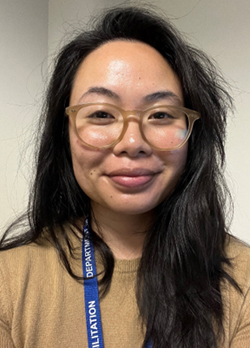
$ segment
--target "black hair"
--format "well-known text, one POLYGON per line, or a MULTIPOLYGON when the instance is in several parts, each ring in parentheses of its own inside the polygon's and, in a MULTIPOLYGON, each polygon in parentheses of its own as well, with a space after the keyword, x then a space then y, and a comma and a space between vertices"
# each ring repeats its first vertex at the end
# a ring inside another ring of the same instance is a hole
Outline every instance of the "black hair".
MULTIPOLYGON (((69 99, 75 75, 81 63, 88 54, 105 43, 114 40, 130 40, 143 42, 155 48, 167 61, 180 80, 183 90, 185 107, 198 111, 202 117, 195 124, 189 142, 188 157, 186 167, 175 189, 169 197, 157 207, 156 217, 151 229, 147 233, 137 278, 137 300, 141 316, 146 328, 145 342, 151 339, 154 348, 177 348, 195 347, 214 348, 223 333, 223 305, 221 296, 220 285, 223 281, 228 281, 237 289, 237 285, 224 269, 224 265, 230 264, 225 254, 227 231, 225 212, 227 189, 223 176, 225 131, 227 114, 232 105, 231 99, 225 88, 224 81, 214 64, 204 53, 186 43, 180 34, 169 22, 152 11, 141 7, 123 7, 104 11, 100 17, 92 23, 92 28, 82 31, 59 52, 49 86, 45 105, 40 124, 42 130, 37 157, 36 175, 31 195, 27 215, 8 228, 2 240, 1 246, 2 250, 40 240, 46 233, 57 250, 68 272, 76 279, 82 279, 72 271, 65 247, 72 253, 69 233, 74 233, 77 222, 92 214, 89 199, 80 188, 74 176, 69 145, 68 121, 65 115, 65 107, 69 105, 69 99), (24 218, 28 219, 29 225, 26 231, 15 237, 10 234, 24 218)), ((110 284, 115 260, 110 250, 97 234, 93 233, 93 239, 96 249, 102 254, 105 270, 101 284, 104 296, 110 284)))

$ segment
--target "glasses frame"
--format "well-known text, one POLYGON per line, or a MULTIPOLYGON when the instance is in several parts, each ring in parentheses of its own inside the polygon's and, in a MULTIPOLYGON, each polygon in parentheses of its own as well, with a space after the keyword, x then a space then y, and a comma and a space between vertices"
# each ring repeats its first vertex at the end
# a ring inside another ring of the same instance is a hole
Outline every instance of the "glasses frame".
POLYGON ((182 147, 188 140, 191 134, 193 127, 195 121, 200 118, 200 114, 196 111, 188 109, 184 107, 177 106, 164 104, 160 105, 155 105, 149 108, 142 110, 124 110, 117 106, 112 104, 106 103, 102 103, 86 103, 77 105, 69 106, 65 109, 65 116, 70 118, 73 120, 74 130, 77 136, 81 142, 85 145, 90 148, 97 149, 106 149, 110 148, 114 146, 121 141, 128 127, 129 119, 135 119, 139 120, 139 127, 141 135, 144 141, 150 146, 154 149, 160 151, 171 151, 176 150, 182 147), (95 105, 101 105, 113 108, 120 112, 123 118, 123 128, 121 133, 119 137, 109 145, 100 146, 96 146, 85 143, 83 139, 79 135, 76 126, 76 117, 79 110, 85 107, 95 105), (173 110, 179 110, 183 112, 187 116, 188 120, 188 130, 185 139, 179 145, 172 148, 159 148, 150 143, 145 136, 143 131, 142 124, 143 116, 149 111, 157 108, 158 107, 166 107, 173 110))

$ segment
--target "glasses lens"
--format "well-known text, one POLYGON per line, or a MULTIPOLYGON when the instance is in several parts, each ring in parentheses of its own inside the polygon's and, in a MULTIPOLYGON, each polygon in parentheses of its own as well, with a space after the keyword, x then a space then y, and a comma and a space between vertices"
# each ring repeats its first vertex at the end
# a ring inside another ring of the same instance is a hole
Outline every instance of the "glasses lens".
POLYGON ((106 146, 111 144, 118 139, 122 131, 123 125, 123 118, 120 112, 116 109, 111 106, 103 105, 86 105, 79 110, 76 117, 76 128, 79 136, 83 141, 89 145, 96 147, 101 147, 106 146))
POLYGON ((143 132, 146 138, 152 145, 161 149, 170 149, 175 148, 181 145, 186 139, 188 132, 188 125, 189 123, 188 118, 184 112, 180 109, 175 107, 167 106, 161 106, 148 111, 144 116, 142 126, 143 132))

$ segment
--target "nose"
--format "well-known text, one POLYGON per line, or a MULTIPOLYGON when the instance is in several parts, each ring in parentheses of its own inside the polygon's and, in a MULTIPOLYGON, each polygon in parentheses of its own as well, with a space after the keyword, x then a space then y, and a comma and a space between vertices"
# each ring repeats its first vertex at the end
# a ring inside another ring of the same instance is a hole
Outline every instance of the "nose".
POLYGON ((143 139, 139 126, 139 119, 132 117, 133 118, 129 119, 127 128, 121 140, 114 146, 113 151, 114 155, 126 154, 130 157, 136 157, 138 156, 143 157, 148 156, 152 153, 152 149, 150 145, 143 139))

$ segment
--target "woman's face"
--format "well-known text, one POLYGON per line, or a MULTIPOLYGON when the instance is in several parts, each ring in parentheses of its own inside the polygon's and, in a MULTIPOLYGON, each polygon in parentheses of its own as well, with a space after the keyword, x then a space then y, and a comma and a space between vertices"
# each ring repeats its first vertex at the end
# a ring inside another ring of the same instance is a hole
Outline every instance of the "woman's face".
MULTIPOLYGON (((78 183, 82 189, 90 198, 93 209, 103 209, 104 213, 141 214, 151 211, 169 195, 174 188, 185 166, 187 155, 187 144, 178 150, 167 152, 154 150, 143 139, 140 133, 138 122, 132 118, 129 122, 127 130, 123 138, 113 148, 96 150, 86 146, 78 139, 71 120, 69 124, 70 145, 72 157, 74 174, 78 183)), ((183 106, 182 88, 177 77, 163 57, 152 47, 140 42, 114 41, 105 44, 91 53, 85 58, 77 72, 73 86, 69 105, 76 105, 86 103, 102 102, 113 104, 125 110, 142 110, 157 104, 167 104, 183 106)))

